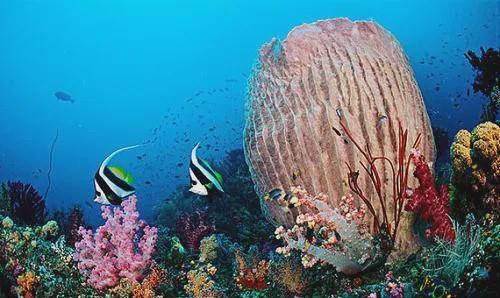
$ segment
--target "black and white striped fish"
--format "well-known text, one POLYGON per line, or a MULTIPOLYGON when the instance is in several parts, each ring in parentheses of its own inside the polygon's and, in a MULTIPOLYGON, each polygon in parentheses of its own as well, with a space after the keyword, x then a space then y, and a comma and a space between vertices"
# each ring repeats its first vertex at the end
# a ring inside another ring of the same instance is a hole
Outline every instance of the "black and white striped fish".
POLYGON ((112 167, 108 165, 112 158, 117 154, 123 151, 138 147, 143 145, 136 145, 132 146, 126 147, 117 150, 110 154, 101 164, 94 177, 95 195, 95 202, 107 205, 111 204, 114 205, 120 205, 125 198, 135 193, 135 188, 130 184, 132 181, 132 177, 119 167, 112 167))
POLYGON ((191 188, 188 190, 196 194, 206 196, 215 191, 224 192, 222 185, 223 180, 221 175, 212 168, 206 161, 202 159, 198 159, 197 154, 197 150, 200 144, 199 143, 192 149, 191 156, 191 160, 189 170, 191 181, 191 188))

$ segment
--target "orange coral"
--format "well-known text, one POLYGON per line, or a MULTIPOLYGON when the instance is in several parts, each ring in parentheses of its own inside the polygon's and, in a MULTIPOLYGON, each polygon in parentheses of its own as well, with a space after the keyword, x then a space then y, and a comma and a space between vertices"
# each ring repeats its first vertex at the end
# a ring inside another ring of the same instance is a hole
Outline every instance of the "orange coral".
POLYGON ((164 270, 160 269, 159 267, 155 266, 149 275, 144 279, 142 283, 138 283, 134 285, 132 293, 134 298, 151 298, 155 297, 154 289, 159 285, 164 278, 165 274, 164 270))
POLYGON ((31 271, 29 271, 17 277, 18 289, 18 291, 21 296, 25 298, 34 298, 36 293, 36 288, 39 281, 39 278, 31 271))
POLYGON ((278 270, 277 274, 275 274, 276 278, 276 282, 285 287, 288 292, 299 295, 302 293, 307 286, 307 281, 303 279, 302 274, 303 271, 301 266, 294 265, 290 259, 286 259, 288 260, 280 266, 278 270))
POLYGON ((269 263, 265 260, 260 260, 254 259, 253 266, 249 267, 243 257, 238 250, 236 253, 236 261, 238 265, 239 275, 235 278, 239 288, 254 289, 266 289, 268 286, 265 280, 268 274, 269 270, 269 263))

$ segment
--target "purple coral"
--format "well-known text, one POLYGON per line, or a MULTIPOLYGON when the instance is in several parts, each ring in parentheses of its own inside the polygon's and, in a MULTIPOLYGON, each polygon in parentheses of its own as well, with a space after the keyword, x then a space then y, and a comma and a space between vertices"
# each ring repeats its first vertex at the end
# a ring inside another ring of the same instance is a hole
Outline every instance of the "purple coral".
POLYGON ((192 251, 197 252, 199 248, 201 240, 206 236, 212 234, 215 230, 214 226, 208 223, 208 215, 206 211, 199 210, 190 214, 186 213, 180 216, 177 221, 176 226, 176 231, 182 244, 192 251))
POLYGON ((3 192, 7 199, 10 206, 12 217, 16 223, 23 225, 40 225, 44 223, 46 214, 45 207, 45 201, 35 188, 30 184, 25 184, 21 182, 12 182, 8 181, 6 186, 3 186, 3 192))
POLYGON ((85 226, 82 209, 78 206, 74 206, 71 210, 68 216, 67 220, 65 224, 65 234, 67 243, 73 246, 77 242, 81 240, 79 232, 79 227, 85 226))
POLYGON ((103 290, 117 285, 122 277, 134 281, 140 281, 151 264, 157 238, 157 228, 146 225, 144 221, 140 220, 136 207, 137 198, 133 195, 128 199, 123 201, 120 207, 102 207, 102 217, 106 220, 105 224, 97 229, 95 233, 82 227, 79 228, 80 241, 76 242, 74 260, 78 262, 78 268, 82 274, 88 278, 88 283, 97 290, 103 290))

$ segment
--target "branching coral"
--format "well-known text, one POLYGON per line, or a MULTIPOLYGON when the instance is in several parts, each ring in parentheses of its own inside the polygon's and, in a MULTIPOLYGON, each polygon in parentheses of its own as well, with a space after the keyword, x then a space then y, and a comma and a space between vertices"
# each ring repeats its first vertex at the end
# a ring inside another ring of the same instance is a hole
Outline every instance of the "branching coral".
POLYGON ((139 214, 136 209, 137 199, 134 195, 122 202, 121 207, 112 207, 102 206, 102 217, 106 220, 105 224, 97 229, 95 233, 80 226, 79 233, 83 240, 76 243, 74 258, 78 263, 78 268, 82 274, 88 278, 88 283, 98 290, 103 290, 117 285, 122 277, 131 281, 140 281, 151 264, 157 238, 157 228, 147 226, 144 221, 139 220, 139 214))
POLYGON ((453 197, 453 202, 455 209, 460 211, 459 213, 475 212, 478 216, 485 212, 494 211, 498 213, 500 210, 500 200, 498 199, 500 195, 500 128, 497 124, 490 122, 486 122, 478 125, 471 133, 465 130, 461 130, 456 134, 454 142, 451 147, 452 175, 452 184, 454 188, 453 197))
POLYGON ((207 265, 194 269, 190 270, 187 274, 187 283, 184 287, 185 292, 189 295, 195 298, 212 298, 221 297, 221 293, 216 287, 216 285, 212 278, 216 271, 213 266, 207 265))
POLYGON ((155 297, 155 288, 158 287, 165 277, 165 272, 157 266, 154 266, 150 274, 139 284, 138 283, 134 285, 132 290, 133 298, 151 298, 155 297))
POLYGON ((208 223, 208 213, 202 210, 198 210, 190 214, 186 213, 179 217, 176 224, 176 231, 183 245, 192 251, 197 252, 199 248, 201 240, 206 236, 207 236, 214 232, 214 226, 208 223))
POLYGON ((38 286, 39 278, 31 271, 29 271, 17 277, 17 285, 18 283, 17 291, 19 295, 25 298, 34 298, 36 294, 36 287, 38 286))
POLYGON ((2 186, 2 195, 7 198, 7 201, 10 206, 10 213, 14 221, 23 225, 39 225, 44 223, 46 214, 45 205, 45 201, 35 188, 32 185, 23 183, 18 181, 19 182, 7 182, 7 184, 2 186))
POLYGON ((237 270, 236 283, 240 289, 261 290, 266 289, 268 286, 266 280, 267 276, 269 272, 269 265, 268 261, 264 260, 259 260, 258 258, 254 257, 251 263, 252 264, 248 264, 243 255, 240 251, 235 251, 235 257, 237 266, 237 270))
POLYGON ((356 207, 351 197, 343 197, 339 209, 333 209, 326 203, 327 197, 321 194, 313 197, 300 187, 293 187, 290 192, 298 199, 296 204, 302 206, 298 210, 299 214, 296 218, 296 225, 288 230, 282 226, 277 228, 275 232, 277 239, 284 239, 286 246, 277 248, 278 253, 288 255, 292 249, 303 252, 302 261, 304 267, 311 267, 319 261, 335 266, 337 270, 347 274, 357 274, 378 258, 377 249, 372 241, 372 237, 362 223, 365 215, 365 206, 356 207))
POLYGON ((292 261, 292 258, 282 258, 280 259, 276 258, 269 261, 272 268, 271 274, 273 281, 274 281, 285 289, 289 293, 301 296, 308 285, 308 281, 303 274, 304 270, 300 263, 292 261))
POLYGON ((408 190, 409 199, 405 206, 405 211, 418 212, 423 220, 430 222, 431 227, 426 230, 425 234, 427 238, 431 238, 438 237, 449 241, 453 241, 454 237, 451 221, 449 215, 450 211, 449 204, 449 194, 445 185, 441 186, 439 193, 435 187, 431 171, 423 156, 417 150, 413 150, 411 155, 415 167, 414 176, 419 180, 419 187, 413 190, 408 190))
MULTIPOLYGON (((412 153, 408 155, 407 151, 408 137, 408 130, 404 130, 399 124, 397 150, 397 160, 391 160, 384 156, 373 156, 369 147, 363 149, 354 138, 347 126, 343 117, 341 117, 340 123, 346 135, 355 146, 364 158, 364 162, 360 162, 368 177, 376 193, 376 196, 382 208, 382 217, 380 218, 373 207, 371 195, 366 193, 360 186, 358 182, 360 175, 359 171, 354 170, 352 165, 346 163, 349 171, 348 176, 348 183, 350 188, 366 205, 368 210, 373 217, 375 222, 376 233, 381 230, 387 235, 389 235, 392 243, 395 243, 408 188, 409 169, 411 161, 412 153), (378 167, 378 164, 384 162, 389 164, 392 177, 390 182, 381 180, 378 167), (383 183, 388 183, 388 187, 392 190, 392 197, 388 201, 382 192, 382 187, 383 183)), ((419 133, 411 148, 416 149, 420 142, 421 136, 419 133)), ((394 244, 388 244, 389 247, 394 244)))

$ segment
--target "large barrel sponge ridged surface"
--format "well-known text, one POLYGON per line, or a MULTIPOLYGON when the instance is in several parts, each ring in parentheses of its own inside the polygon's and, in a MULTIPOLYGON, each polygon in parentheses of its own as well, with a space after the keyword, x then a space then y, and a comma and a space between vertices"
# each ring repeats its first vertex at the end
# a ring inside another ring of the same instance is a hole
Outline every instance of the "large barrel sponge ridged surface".
MULTIPOLYGON (((376 23, 363 21, 355 22, 343 18, 320 21, 295 27, 283 42, 274 39, 261 48, 258 63, 249 82, 249 98, 244 140, 246 159, 266 217, 276 224, 289 226, 293 224, 293 217, 278 206, 264 202, 262 198, 265 193, 276 187, 288 190, 292 186, 300 185, 312 194, 324 193, 328 195, 330 206, 337 206, 341 197, 349 193, 346 162, 361 170, 358 161, 364 161, 362 156, 345 136, 338 136, 333 127, 341 131, 337 109, 343 112, 348 127, 355 139, 363 146, 367 144, 374 156, 383 155, 394 161, 396 156, 399 121, 409 132, 408 143, 413 143, 418 133, 422 133, 423 138, 419 148, 428 161, 435 161, 435 147, 430 123, 423 100, 407 58, 399 44, 392 35, 376 23), (387 116, 387 122, 378 122, 381 116, 387 116)), ((407 252, 418 246, 411 228, 412 216, 404 215, 398 234, 398 248, 407 252)), ((375 193, 366 175, 360 177, 360 185, 367 194, 375 193)), ((391 179, 388 164, 380 164, 382 182, 391 179)), ((388 200, 392 200, 390 186, 382 189, 388 200)), ((372 201, 377 213, 382 209, 373 195, 372 201)), ((408 185, 414 185, 413 176, 408 185)))

